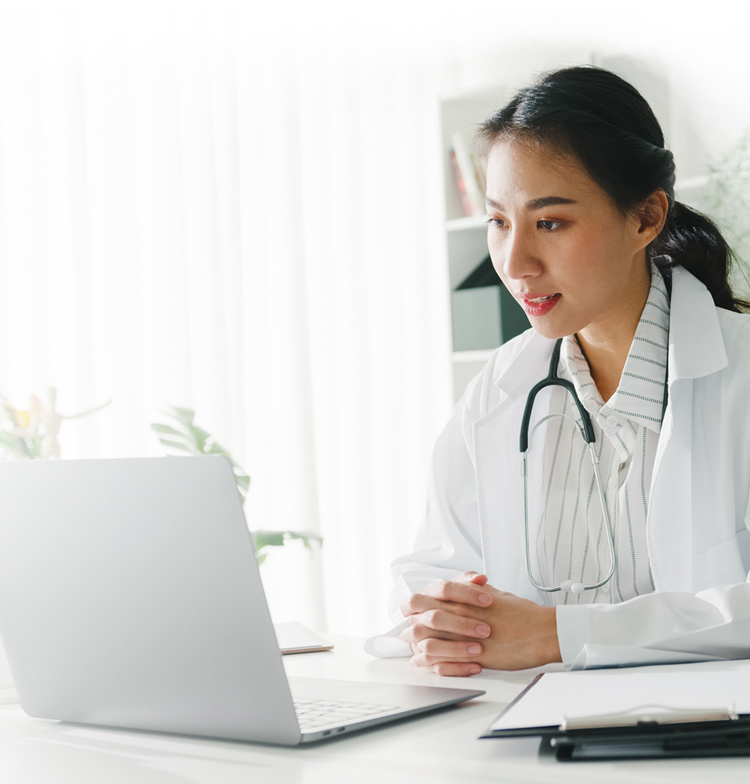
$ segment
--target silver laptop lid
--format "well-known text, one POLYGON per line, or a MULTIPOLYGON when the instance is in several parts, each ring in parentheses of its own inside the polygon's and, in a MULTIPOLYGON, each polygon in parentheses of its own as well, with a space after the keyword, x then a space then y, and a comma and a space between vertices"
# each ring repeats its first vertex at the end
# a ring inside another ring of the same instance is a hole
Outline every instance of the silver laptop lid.
POLYGON ((194 457, 0 463, 3 510, 0 520, 0 630, 23 709, 32 716, 88 723, 287 744, 299 743, 300 733, 231 467, 223 457, 194 457))

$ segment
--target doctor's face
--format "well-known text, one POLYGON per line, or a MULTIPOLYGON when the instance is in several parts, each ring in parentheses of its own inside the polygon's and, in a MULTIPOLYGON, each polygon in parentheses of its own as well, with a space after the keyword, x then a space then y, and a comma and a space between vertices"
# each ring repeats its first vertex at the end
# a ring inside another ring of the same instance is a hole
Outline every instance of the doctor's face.
POLYGON ((488 243, 493 265, 506 286, 522 306, 535 330, 546 337, 555 338, 578 333, 589 339, 604 340, 614 331, 635 328, 648 293, 650 275, 645 256, 645 248, 651 238, 642 231, 640 218, 635 215, 624 215, 604 190, 592 180, 577 158, 535 144, 501 139, 492 148, 488 157, 487 188, 487 207, 489 218, 488 243))

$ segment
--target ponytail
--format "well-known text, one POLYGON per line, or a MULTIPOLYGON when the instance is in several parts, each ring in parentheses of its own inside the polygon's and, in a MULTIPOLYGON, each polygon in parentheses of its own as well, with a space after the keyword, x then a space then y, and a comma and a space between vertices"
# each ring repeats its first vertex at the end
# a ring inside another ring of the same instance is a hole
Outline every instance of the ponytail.
POLYGON ((546 144, 577 157, 593 180, 599 184, 624 214, 638 210, 655 191, 663 190, 671 203, 666 225, 648 249, 649 257, 659 266, 666 268, 682 265, 706 285, 717 306, 734 311, 750 310, 750 303, 734 297, 728 279, 734 256, 719 230, 709 218, 674 200, 675 170, 673 155, 665 146, 662 130, 648 103, 633 86, 615 74, 604 69, 586 66, 563 69, 544 76, 535 84, 521 91, 508 103, 479 127, 479 137, 486 151, 500 138, 513 138, 546 144))
POLYGON ((676 201, 671 205, 665 226, 649 248, 649 256, 659 268, 664 269, 681 265, 705 285, 710 292, 716 306, 735 312, 742 312, 750 309, 750 303, 734 297, 729 281, 729 273, 734 260, 732 251, 716 225, 706 216, 676 201))

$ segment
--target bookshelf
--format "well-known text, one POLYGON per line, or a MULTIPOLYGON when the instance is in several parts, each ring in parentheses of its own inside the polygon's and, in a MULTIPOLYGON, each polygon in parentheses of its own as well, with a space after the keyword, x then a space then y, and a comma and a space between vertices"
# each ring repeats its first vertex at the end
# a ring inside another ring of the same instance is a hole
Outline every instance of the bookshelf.
POLYGON ((451 362, 454 400, 460 398, 469 382, 484 366, 494 350, 502 341, 500 330, 500 303, 496 287, 458 292, 455 288, 488 256, 486 215, 466 216, 450 157, 454 134, 461 133, 470 138, 475 127, 500 107, 512 93, 500 85, 446 98, 440 102, 441 137, 443 161, 445 205, 445 236, 447 251, 451 302, 452 346, 451 362))

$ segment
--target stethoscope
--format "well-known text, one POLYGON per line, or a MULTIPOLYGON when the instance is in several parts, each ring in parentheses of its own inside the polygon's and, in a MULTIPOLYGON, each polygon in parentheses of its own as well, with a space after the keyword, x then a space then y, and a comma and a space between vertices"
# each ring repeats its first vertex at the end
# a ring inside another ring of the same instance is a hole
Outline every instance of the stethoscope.
MULTIPOLYGON (((563 337, 556 341, 552 354, 547 377, 534 386, 528 396, 521 424, 520 439, 524 492, 524 517, 527 575, 532 585, 541 592, 551 593, 562 591, 580 594, 588 590, 603 588, 613 577, 616 567, 616 557, 613 531, 600 474, 598 457, 595 448, 596 437, 590 416, 584 407, 572 383, 558 377, 557 372, 563 337), (610 568, 605 578, 598 583, 588 584, 566 580, 556 587, 545 586, 536 581, 532 573, 529 534, 527 473, 527 453, 530 440, 537 428, 545 421, 558 416, 570 419, 574 424, 589 448, 606 529, 610 563, 610 568), (549 386, 560 386, 571 395, 581 418, 580 424, 572 417, 565 414, 551 414, 542 418, 529 434, 529 425, 535 398, 539 391, 549 386)), ((661 268, 660 272, 664 281, 667 292, 667 298, 671 301, 672 283, 672 268, 661 268)), ((668 402, 668 366, 665 374, 662 413, 663 422, 668 402)))
POLYGON ((550 362, 548 375, 532 388, 528 396, 522 420, 520 434, 520 449, 522 456, 522 465, 524 492, 524 516, 526 555, 526 567, 529 580, 534 587, 543 592, 551 593, 563 591, 579 594, 587 590, 594 590, 602 587, 612 579, 616 568, 616 555, 614 545, 614 536, 599 469, 599 463, 595 448, 596 437, 590 416, 584 407, 572 383, 558 376, 557 371, 562 343, 562 337, 555 344, 550 362), (545 421, 558 416, 571 420, 584 440, 588 445, 605 523, 610 561, 610 568, 605 578, 594 584, 587 584, 566 580, 556 587, 544 586, 534 578, 531 566, 528 511, 527 453, 530 440, 537 428, 545 421), (536 395, 543 389, 552 386, 560 386, 571 395, 581 418, 580 424, 572 417, 565 414, 551 414, 542 418, 529 434, 529 424, 536 395))

